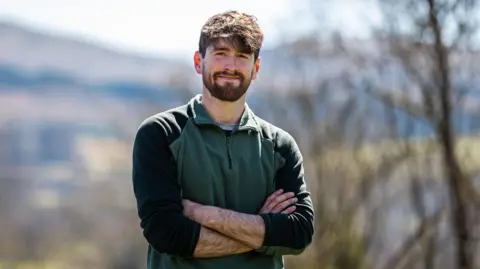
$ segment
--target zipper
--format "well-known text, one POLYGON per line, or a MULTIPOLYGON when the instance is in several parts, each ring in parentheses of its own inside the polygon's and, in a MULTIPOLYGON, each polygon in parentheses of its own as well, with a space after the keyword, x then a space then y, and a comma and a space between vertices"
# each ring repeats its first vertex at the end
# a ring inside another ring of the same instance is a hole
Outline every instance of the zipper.
POLYGON ((232 169, 232 160, 230 151, 231 135, 232 134, 227 134, 226 136, 226 140, 227 154, 228 158, 229 168, 232 169))

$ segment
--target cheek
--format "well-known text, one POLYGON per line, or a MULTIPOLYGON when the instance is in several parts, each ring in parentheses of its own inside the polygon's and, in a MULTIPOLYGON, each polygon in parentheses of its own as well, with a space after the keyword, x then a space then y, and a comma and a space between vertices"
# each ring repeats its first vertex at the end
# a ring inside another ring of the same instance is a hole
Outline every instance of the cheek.
POLYGON ((204 77, 208 77, 212 76, 214 72, 212 72, 211 68, 210 68, 207 66, 203 65, 202 68, 202 73, 204 77))
POLYGON ((249 70, 245 72, 246 77, 250 78, 254 78, 255 76, 255 69, 251 69, 251 67, 249 70))
POLYGON ((225 66, 225 65, 221 60, 215 59, 211 59, 208 62, 207 66, 206 66, 208 70, 214 71, 214 72, 223 70, 225 66))
POLYGON ((254 77, 256 77, 257 71, 255 68, 253 70, 252 68, 251 75, 254 77))
POLYGON ((205 66, 203 66, 203 72, 207 75, 211 76, 217 72, 221 71, 221 69, 217 68, 217 67, 210 64, 211 65, 205 66))

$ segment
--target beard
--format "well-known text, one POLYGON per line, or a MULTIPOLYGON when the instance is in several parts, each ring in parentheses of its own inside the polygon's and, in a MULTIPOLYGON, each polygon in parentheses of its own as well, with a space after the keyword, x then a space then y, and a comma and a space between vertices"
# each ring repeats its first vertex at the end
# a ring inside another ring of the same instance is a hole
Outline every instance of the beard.
POLYGON ((250 85, 251 81, 251 77, 247 78, 242 74, 238 72, 219 72, 211 74, 204 69, 202 77, 204 86, 206 87, 212 96, 222 101, 230 102, 234 102, 240 99, 247 91, 250 85), (218 82, 219 77, 223 75, 224 76, 236 77, 239 81, 239 83, 231 82, 223 82, 221 86, 218 82))

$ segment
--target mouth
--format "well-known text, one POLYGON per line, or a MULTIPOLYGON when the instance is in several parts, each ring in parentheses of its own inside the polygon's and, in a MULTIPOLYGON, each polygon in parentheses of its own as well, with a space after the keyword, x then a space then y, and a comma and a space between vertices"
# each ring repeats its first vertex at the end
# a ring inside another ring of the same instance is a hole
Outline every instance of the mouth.
POLYGON ((228 81, 239 81, 240 79, 239 77, 233 76, 222 75, 218 76, 218 79, 228 81))

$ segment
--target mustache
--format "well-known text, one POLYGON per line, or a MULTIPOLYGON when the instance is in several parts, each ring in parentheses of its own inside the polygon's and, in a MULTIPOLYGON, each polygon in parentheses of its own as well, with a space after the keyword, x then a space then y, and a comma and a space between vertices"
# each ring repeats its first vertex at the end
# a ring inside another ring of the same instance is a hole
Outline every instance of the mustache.
POLYGON ((226 76, 237 77, 241 79, 244 79, 243 74, 240 74, 242 73, 236 71, 232 72, 227 72, 223 71, 225 72, 218 72, 214 74, 214 78, 218 78, 220 76, 226 76))

